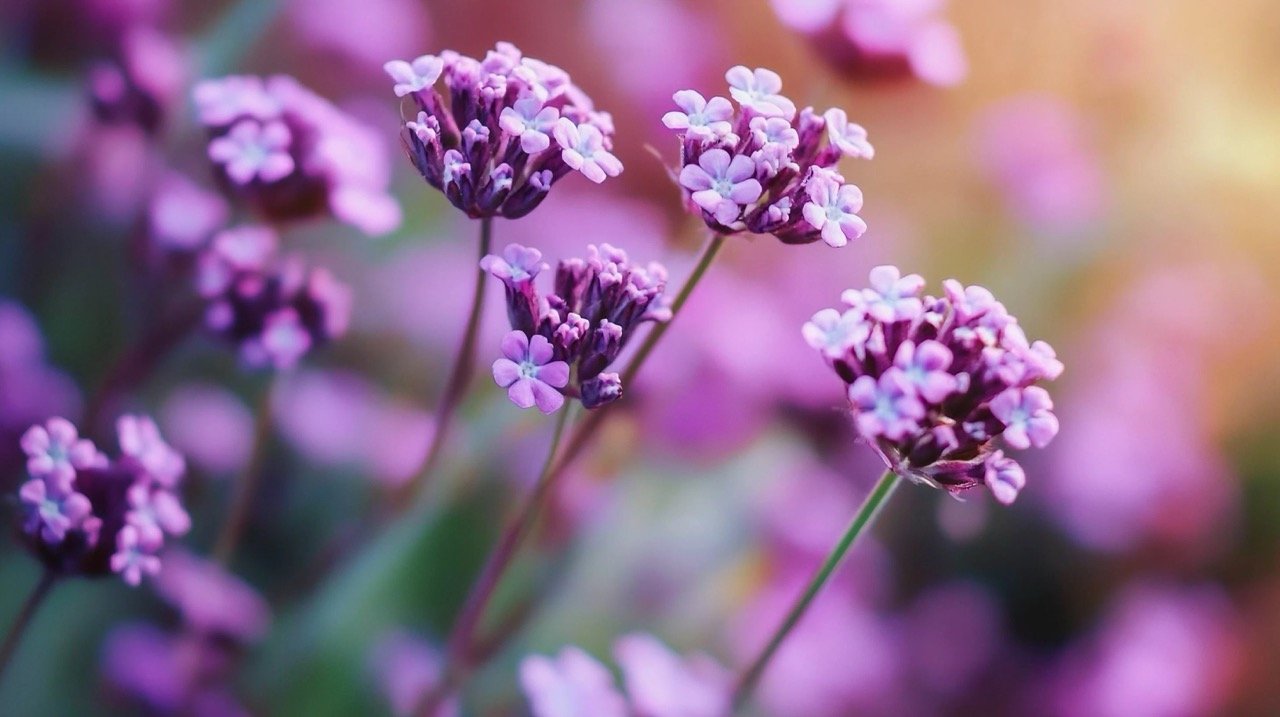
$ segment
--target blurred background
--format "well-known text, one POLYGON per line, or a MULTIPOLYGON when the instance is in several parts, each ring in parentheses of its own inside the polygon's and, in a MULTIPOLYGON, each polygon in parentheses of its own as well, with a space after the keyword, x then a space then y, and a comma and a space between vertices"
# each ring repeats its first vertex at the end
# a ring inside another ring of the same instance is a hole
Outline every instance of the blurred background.
MULTIPOLYGON (((256 412, 273 407, 262 456, 263 489, 232 567, 256 629, 246 629, 217 675, 220 714, 339 715, 401 713, 430 678, 436 648, 505 516, 537 472, 552 422, 514 408, 486 374, 506 325, 496 280, 481 335, 480 375, 447 450, 444 485, 413 521, 371 536, 366 524, 420 461, 466 312, 477 230, 419 178, 398 147, 399 108, 381 64, 448 48, 479 56, 502 39, 563 68, 614 118, 624 175, 599 187, 572 176, 529 218, 497 222, 495 242, 535 245, 553 262, 605 241, 685 276, 706 230, 685 212, 667 173, 679 148, 660 120, 678 88, 725 95, 724 70, 736 64, 774 68, 797 104, 842 107, 869 131, 877 157, 843 169, 864 191, 867 235, 844 249, 735 238, 569 480, 506 597, 529 621, 467 690, 465 714, 524 715, 515 675, 519 657, 577 643, 604 661, 619 634, 649 630, 680 651, 704 650, 731 667, 748 661, 879 474, 876 461, 848 430, 838 381, 800 337, 799 326, 884 262, 924 275, 935 292, 946 277, 990 287, 1032 337, 1052 342, 1068 370, 1051 388, 1063 429, 1049 449, 1026 456, 1028 487, 1009 509, 976 490, 963 501, 906 485, 780 654, 761 688, 760 714, 796 717, 1043 714, 1070 717, 1280 714, 1280 451, 1280 313, 1280 170, 1280 6, 1273 2, 974 0, 946 5, 925 0, 241 0, 8 0, 0 13, 0 486, 12 496, 23 475, 17 436, 52 413, 77 419, 116 361, 191 294, 189 246, 158 240, 167 195, 216 192, 189 97, 195 80, 232 73, 289 74, 381 133, 404 221, 377 239, 330 220, 291 225, 284 245, 354 286, 351 333, 278 377, 244 370, 224 346, 200 335, 181 342, 115 408, 149 411, 192 466, 185 497, 195 524, 186 549, 207 554, 230 497, 230 477, 250 468, 256 412), (122 122, 93 110, 91 77, 107 65, 149 90, 148 121, 122 122)), ((63 585, 35 623, 0 693, 0 715, 167 714, 179 645, 174 600, 109 580, 63 585)), ((14 614, 39 568, 14 539, 0 544, 0 621, 14 614)))

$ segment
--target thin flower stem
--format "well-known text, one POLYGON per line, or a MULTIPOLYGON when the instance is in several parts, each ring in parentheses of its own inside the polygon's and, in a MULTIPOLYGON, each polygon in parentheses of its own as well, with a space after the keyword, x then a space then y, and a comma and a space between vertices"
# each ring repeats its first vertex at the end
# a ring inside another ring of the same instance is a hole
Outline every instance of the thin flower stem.
POLYGON ((34 616, 56 582, 58 576, 52 571, 45 568, 40 579, 26 599, 19 613, 11 625, 0 648, 0 684, 2 684, 3 677, 22 639, 34 616))
POLYGON ((554 476, 551 471, 574 405, 570 403, 558 414, 552 439, 536 483, 514 520, 508 524, 495 547, 489 555, 456 620, 446 647, 444 676, 439 685, 423 702, 422 708, 415 713, 433 716, 438 705, 453 687, 464 679, 471 666, 473 649, 478 628, 503 576, 536 523, 551 492, 554 476))
MULTIPOLYGON (((405 494, 395 501, 396 511, 402 511, 415 503, 415 499, 428 483, 437 465, 455 414, 471 383, 474 373, 477 342, 485 300, 485 271, 479 267, 477 262, 471 308, 462 340, 436 414, 436 424, 429 448, 414 478, 405 489, 405 494)), ((480 220, 480 228, 478 258, 482 259, 491 252, 493 228, 492 218, 485 217, 480 220)))
POLYGON ((890 469, 879 480, 861 506, 840 540, 816 572, 806 588, 762 651, 742 675, 733 694, 733 707, 735 714, 746 705, 771 659, 841 563, 854 542, 874 520, 902 479, 890 469))
POLYGON ((239 474, 236 480, 231 505, 223 522, 212 552, 214 561, 225 567, 229 564, 249 523, 254 502, 265 466, 273 423, 272 396, 271 383, 262 388, 255 419, 253 446, 249 462, 239 474))

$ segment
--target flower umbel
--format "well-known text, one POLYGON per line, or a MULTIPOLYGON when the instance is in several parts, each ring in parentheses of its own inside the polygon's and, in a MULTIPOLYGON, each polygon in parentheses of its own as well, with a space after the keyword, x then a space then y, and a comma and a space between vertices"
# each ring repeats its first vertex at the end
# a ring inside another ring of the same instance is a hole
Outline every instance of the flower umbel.
POLYGON ((660 301, 668 277, 664 268, 655 262, 644 268, 632 264, 624 251, 606 244, 588 247, 588 257, 561 261, 555 275, 553 292, 543 295, 536 290, 535 279, 547 267, 537 250, 511 243, 501 256, 490 255, 481 260, 481 267, 505 283, 508 315, 513 331, 502 341, 504 357, 494 364, 494 379, 508 390, 513 402, 525 409, 535 404, 548 414, 563 404, 554 388, 578 396, 586 409, 594 408, 620 398, 623 389, 618 374, 606 372, 643 321, 666 321, 670 313, 660 301), (576 378, 575 386, 568 386, 571 377, 576 378))
POLYGON ((199 117, 209 134, 208 154, 230 194, 245 199, 269 220, 278 221, 330 214, 372 236, 392 231, 400 223, 400 208, 387 190, 391 171, 381 140, 375 132, 288 76, 230 76, 202 81, 192 90, 199 117))
POLYGON ((346 333, 351 308, 351 291, 323 268, 306 270, 298 257, 277 258, 278 237, 270 228, 249 226, 226 230, 216 235, 199 258, 198 290, 209 301, 204 320, 209 330, 237 345, 243 359, 251 366, 271 366, 278 369, 291 368, 313 347, 322 345, 346 333))
POLYGON ((161 568, 160 554, 168 536, 181 536, 190 529, 190 520, 176 493, 185 467, 184 459, 164 442, 150 417, 125 415, 117 423, 122 455, 113 461, 97 451, 92 442, 76 438, 76 428, 62 418, 52 418, 43 426, 33 426, 21 442, 30 459, 28 464, 29 480, 20 488, 19 497, 25 516, 23 530, 28 546, 53 574, 98 576, 117 573, 130 585, 138 585, 144 576, 155 575, 161 568), (73 455, 69 461, 48 459, 66 451, 73 455))
POLYGON ((528 214, 541 203, 554 183, 575 170, 597 184, 622 172, 621 163, 612 153, 613 122, 607 113, 596 111, 590 98, 560 68, 525 56, 511 43, 499 43, 482 61, 447 50, 438 56, 424 55, 410 62, 395 59, 383 67, 393 80, 396 97, 411 97, 417 114, 405 124, 400 136, 410 159, 428 183, 445 194, 452 204, 473 218, 494 217, 518 218, 528 214), (442 78, 444 92, 434 86, 442 78))
POLYGON ((1045 447, 1059 430, 1050 395, 1036 382, 1058 378, 1063 369, 1052 348, 1044 342, 1029 343, 1014 317, 985 289, 947 280, 943 297, 921 296, 924 280, 918 275, 902 276, 896 267, 882 266, 871 270, 870 288, 845 291, 843 298, 848 307, 842 312, 826 308, 804 327, 804 336, 846 383, 858 433, 870 443, 897 474, 956 493, 985 483, 1000 502, 1011 503, 1026 482, 1022 468, 995 446, 999 436, 1009 448, 1045 447))
POLYGON ((862 127, 849 122, 844 110, 832 109, 821 115, 809 107, 797 112, 794 102, 781 94, 782 80, 773 71, 735 66, 726 75, 732 97, 740 106, 736 115, 728 98, 714 97, 709 100, 689 89, 675 93, 674 99, 681 110, 667 113, 663 119, 665 126, 678 132, 681 140, 681 167, 677 178, 691 206, 713 230, 724 235, 737 233, 772 234, 785 243, 800 244, 821 240, 837 248, 864 234, 867 226, 857 214, 862 208, 862 192, 833 169, 841 157, 871 158, 873 150, 862 127))

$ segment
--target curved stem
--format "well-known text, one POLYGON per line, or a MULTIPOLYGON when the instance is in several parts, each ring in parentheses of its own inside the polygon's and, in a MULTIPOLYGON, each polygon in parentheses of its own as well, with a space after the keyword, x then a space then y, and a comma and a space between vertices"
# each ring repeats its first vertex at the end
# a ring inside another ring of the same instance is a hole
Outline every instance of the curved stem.
POLYGON ((461 343, 455 357, 453 367, 436 413, 436 424, 429 448, 412 481, 406 486, 404 494, 395 502, 397 512, 406 509, 414 503, 416 497, 427 484, 436 467, 457 409, 466 393, 474 374, 477 341, 484 308, 486 272, 478 266, 479 260, 491 253, 492 235, 492 217, 480 219, 479 250, 470 312, 461 343))
POLYGON ((44 601, 56 581, 57 577, 53 571, 45 569, 39 581, 28 596, 5 636, 4 640, 0 647, 0 684, 2 684, 3 677, 21 641, 35 614, 44 601))
POLYGON ((897 474, 890 470, 885 472, 861 506, 844 534, 816 572, 803 593, 792 607, 763 650, 743 673, 733 693, 733 706, 735 714, 745 706, 771 659, 840 564, 855 541, 874 520, 901 480, 897 474))
POLYGON ((511 564, 523 542, 532 530, 551 492, 554 475, 551 470, 574 404, 569 404, 559 413, 551 441, 537 481, 514 520, 508 524, 496 545, 489 555, 460 612, 447 644, 443 677, 438 688, 426 697, 418 714, 434 716, 435 709, 456 683, 461 681, 470 668, 476 631, 507 569, 511 564))
POLYGON ((252 452, 249 462, 236 478, 231 505, 220 529, 212 554, 214 561, 225 567, 229 564, 251 517, 253 504, 265 465, 273 421, 271 386, 269 382, 263 389, 256 414, 252 452))

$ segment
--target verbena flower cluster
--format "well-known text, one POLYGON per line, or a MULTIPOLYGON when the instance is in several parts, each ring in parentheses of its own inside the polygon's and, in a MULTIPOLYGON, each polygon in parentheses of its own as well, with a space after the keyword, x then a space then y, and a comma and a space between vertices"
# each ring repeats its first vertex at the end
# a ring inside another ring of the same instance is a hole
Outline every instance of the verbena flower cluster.
POLYGON ((773 235, 785 243, 802 244, 822 240, 836 248, 864 234, 867 226, 858 215, 863 203, 861 189, 849 183, 833 168, 842 157, 872 158, 874 151, 862 126, 850 122, 844 110, 831 109, 820 115, 809 106, 797 113, 795 103, 781 94, 781 77, 769 70, 735 66, 726 73, 731 96, 739 105, 738 112, 724 96, 707 99, 694 90, 682 90, 673 96, 680 109, 665 114, 663 124, 679 133, 681 144, 679 183, 692 210, 697 212, 711 229, 722 234, 745 232, 773 235))
POLYGON ((520 680, 534 717, 563 717, 567 715, 589 715, 596 717, 725 717, 729 714, 731 675, 710 657, 700 654, 685 658, 673 652, 659 640, 647 634, 625 635, 614 644, 614 652, 623 674, 627 694, 619 691, 609 670, 581 649, 571 646, 565 648, 554 658, 536 655, 525 658, 520 665, 520 680))
POLYGON ((414 118, 406 122, 400 134, 411 161, 429 184, 443 192, 452 204, 473 218, 500 216, 510 218, 524 217, 541 203, 554 183, 575 169, 597 184, 622 172, 622 163, 611 153, 614 128, 610 114, 596 111, 591 100, 561 68, 525 56, 511 43, 500 43, 481 61, 452 51, 418 57, 411 62, 396 60, 385 64, 398 97, 410 96, 418 110, 414 118), (434 87, 442 76, 445 94, 434 87))
POLYGON ((895 266, 878 266, 870 272, 870 288, 847 290, 841 297, 848 308, 820 310, 802 329, 806 341, 819 351, 847 385, 858 433, 878 450, 893 470, 904 476, 956 493, 984 483, 1002 503, 1011 503, 1026 482, 1022 467, 996 447, 997 437, 1014 450, 1046 446, 1059 431, 1050 394, 1036 382, 1056 379, 1064 369, 1051 346, 1041 340, 1030 344, 1017 322, 987 289, 947 280, 942 297, 920 296, 925 281, 918 274, 903 276, 895 266))
POLYGON ((278 236, 267 227, 248 226, 225 230, 216 235, 199 257, 197 283, 199 292, 209 302, 204 316, 207 329, 237 345, 244 362, 255 367, 269 366, 279 369, 292 368, 309 350, 344 334, 349 323, 351 307, 351 290, 335 279, 326 268, 313 268, 308 272, 298 256, 278 257, 278 236))
POLYGON ((190 529, 190 519, 182 505, 177 492, 185 470, 185 460, 162 439, 154 422, 148 417, 125 415, 116 424, 122 456, 112 461, 87 439, 80 438, 74 425, 62 418, 51 418, 44 424, 31 427, 21 439, 30 478, 18 491, 24 514, 23 531, 28 545, 49 570, 59 575, 101 576, 116 572, 130 585, 138 585, 144 575, 157 575, 161 566, 160 554, 168 536, 181 536, 190 529))
POLYGON ((619 399, 623 389, 619 374, 605 371, 617 357, 642 322, 669 320, 671 312, 661 300, 667 279, 666 269, 656 262, 644 267, 633 265, 625 252, 606 244, 589 246, 587 257, 562 260, 556 269, 553 292, 540 295, 534 283, 539 273, 548 268, 538 250, 511 243, 501 255, 484 256, 480 267, 504 282, 508 316, 513 330, 502 340, 502 357, 493 364, 494 378, 500 386, 507 388, 512 401, 524 409, 534 405, 547 414, 563 405, 562 389, 576 394, 588 410, 619 399), (568 387, 575 380, 576 388, 568 387))
POLYGON ((384 234, 400 224, 400 208, 387 190, 391 172, 383 157, 379 135, 288 76, 230 76, 201 82, 192 90, 200 121, 209 132, 208 154, 227 190, 255 206, 266 218, 276 222, 329 214, 369 234, 384 234))

